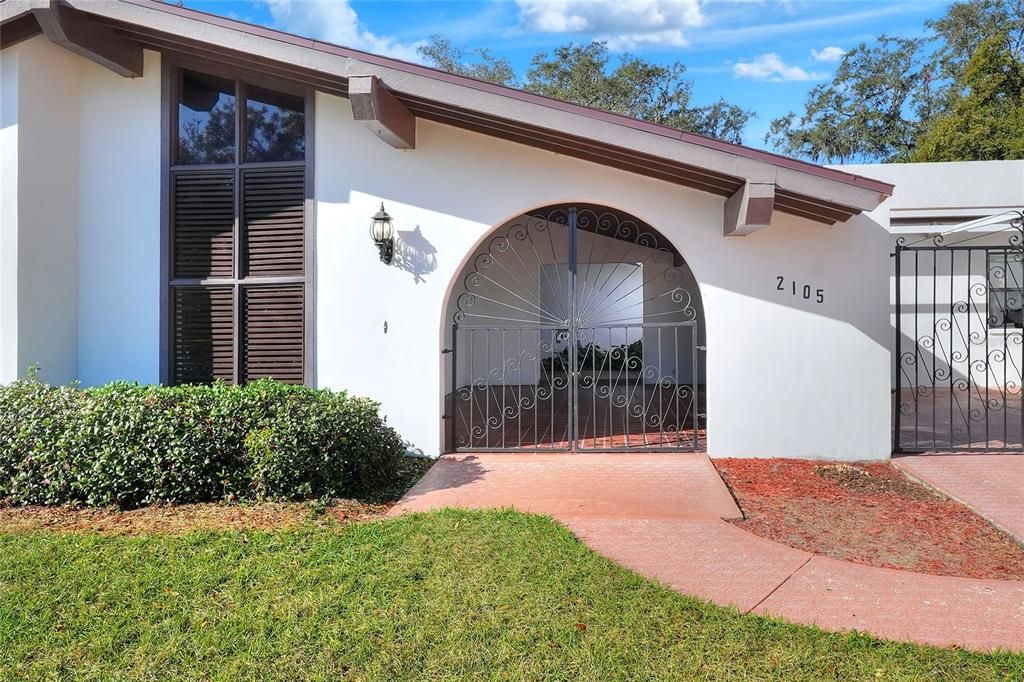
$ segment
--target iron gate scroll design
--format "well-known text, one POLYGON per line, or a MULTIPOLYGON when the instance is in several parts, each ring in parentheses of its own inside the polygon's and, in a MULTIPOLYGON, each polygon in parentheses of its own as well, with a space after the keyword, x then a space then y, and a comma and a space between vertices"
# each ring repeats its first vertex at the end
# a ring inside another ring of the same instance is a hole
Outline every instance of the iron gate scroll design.
POLYGON ((896 352, 894 366, 894 451, 899 452, 945 451, 1024 451, 1024 412, 1021 405, 1022 371, 1024 364, 1024 223, 1020 217, 1012 221, 1009 229, 996 234, 956 233, 960 240, 951 244, 941 235, 907 245, 904 237, 897 239, 895 251, 896 352))
POLYGON ((463 278, 453 314, 449 437, 456 450, 549 450, 698 449, 700 442, 702 408, 699 374, 698 306, 694 301, 695 283, 679 253, 646 226, 622 213, 585 206, 559 207, 523 216, 507 225, 476 254, 463 278))

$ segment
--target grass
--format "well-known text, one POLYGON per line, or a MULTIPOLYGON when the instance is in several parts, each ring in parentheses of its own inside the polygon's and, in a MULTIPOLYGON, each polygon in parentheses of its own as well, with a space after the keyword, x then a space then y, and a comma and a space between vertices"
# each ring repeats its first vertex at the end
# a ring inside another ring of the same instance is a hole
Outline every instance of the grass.
POLYGON ((0 678, 149 679, 578 679, 979 680, 1024 678, 1024 655, 987 655, 883 642, 861 635, 838 635, 738 613, 680 596, 619 567, 583 547, 564 529, 547 518, 514 512, 440 512, 349 526, 315 523, 297 529, 268 532, 206 532, 128 537, 81 533, 0 533, 0 678))

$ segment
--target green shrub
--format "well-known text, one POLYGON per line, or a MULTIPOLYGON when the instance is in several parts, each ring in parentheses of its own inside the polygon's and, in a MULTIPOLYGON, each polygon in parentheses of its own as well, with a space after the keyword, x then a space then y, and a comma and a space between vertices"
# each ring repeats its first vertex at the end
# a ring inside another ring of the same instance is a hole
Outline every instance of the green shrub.
POLYGON ((98 388, 54 387, 30 379, 0 387, 0 499, 9 498, 13 503, 115 505, 131 507, 160 502, 192 502, 225 499, 294 499, 368 494, 394 480, 403 443, 379 414, 377 403, 338 392, 290 386, 267 380, 238 387, 222 384, 161 387, 118 382, 98 388))

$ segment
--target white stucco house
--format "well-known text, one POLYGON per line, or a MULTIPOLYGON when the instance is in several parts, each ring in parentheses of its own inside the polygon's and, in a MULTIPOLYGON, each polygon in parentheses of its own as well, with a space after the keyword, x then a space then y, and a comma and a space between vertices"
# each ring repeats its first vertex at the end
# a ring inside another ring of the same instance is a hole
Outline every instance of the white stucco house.
POLYGON ((892 452, 893 240, 903 169, 827 168, 151 0, 42 2, 9 0, 0 4, 0 381, 13 381, 37 363, 43 380, 95 385, 119 379, 168 383, 269 377, 372 396, 414 450, 430 455, 456 450, 706 450, 713 456, 774 456, 879 460, 892 452))

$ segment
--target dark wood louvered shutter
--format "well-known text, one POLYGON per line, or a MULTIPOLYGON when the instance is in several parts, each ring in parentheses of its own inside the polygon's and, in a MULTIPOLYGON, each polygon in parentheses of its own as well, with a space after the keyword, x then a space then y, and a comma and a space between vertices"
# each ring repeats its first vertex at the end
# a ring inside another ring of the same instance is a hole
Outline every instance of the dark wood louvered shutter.
POLYGON ((243 290, 243 349, 244 375, 246 380, 269 378, 288 383, 302 384, 304 375, 303 354, 304 324, 304 285, 300 283, 288 284, 246 286, 243 290))
POLYGON ((173 306, 174 348, 173 361, 173 382, 178 384, 207 382, 218 379, 228 382, 234 381, 234 301, 233 288, 229 286, 211 287, 174 287, 173 306))
POLYGON ((301 167, 263 170, 243 170, 243 220, 246 255, 246 276, 275 276, 302 275, 304 271, 304 208, 305 192, 304 179, 305 169, 301 167))
POLYGON ((305 356, 308 319, 306 292, 311 290, 310 269, 306 261, 306 210, 309 170, 304 154, 312 126, 306 111, 312 92, 276 92, 240 79, 210 76, 176 68, 170 112, 172 155, 167 177, 168 237, 164 257, 168 273, 166 378, 173 383, 242 382, 265 378, 300 384, 308 377, 309 363, 305 356))
POLYGON ((234 176, 233 172, 213 172, 209 173, 182 173, 173 175, 173 213, 172 224, 174 240, 173 276, 177 278, 231 278, 234 273, 234 242, 233 229, 235 213, 234 176))

